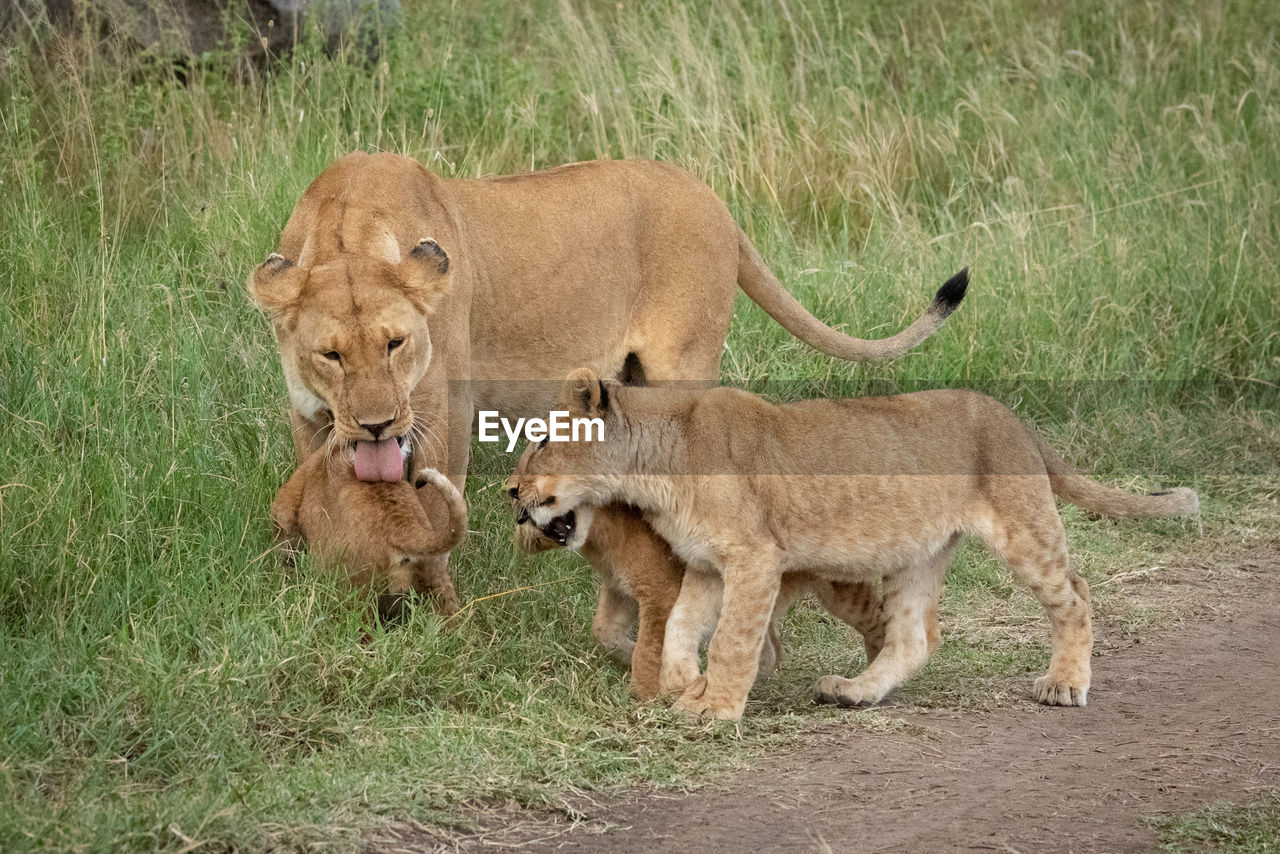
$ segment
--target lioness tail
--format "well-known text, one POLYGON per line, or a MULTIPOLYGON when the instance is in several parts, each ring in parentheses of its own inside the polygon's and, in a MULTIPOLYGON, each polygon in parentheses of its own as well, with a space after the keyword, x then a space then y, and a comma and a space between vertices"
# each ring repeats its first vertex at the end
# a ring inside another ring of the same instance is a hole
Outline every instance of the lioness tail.
POLYGON ((1106 486, 1077 472, 1039 438, 1033 434, 1045 463, 1053 493, 1068 502, 1104 515, 1121 518, 1188 516, 1198 514, 1199 504, 1197 493, 1189 488, 1177 488, 1140 495, 1106 486))
POLYGON ((967 268, 949 279, 938 291, 929 308, 908 328, 889 338, 874 340, 855 338, 834 330, 815 317, 791 294, 787 291, 769 269, 740 227, 738 231, 739 253, 738 283, 744 293, 790 333, 821 352, 848 361, 880 361, 895 358, 912 349, 936 331, 958 306, 965 294, 968 282, 967 268))

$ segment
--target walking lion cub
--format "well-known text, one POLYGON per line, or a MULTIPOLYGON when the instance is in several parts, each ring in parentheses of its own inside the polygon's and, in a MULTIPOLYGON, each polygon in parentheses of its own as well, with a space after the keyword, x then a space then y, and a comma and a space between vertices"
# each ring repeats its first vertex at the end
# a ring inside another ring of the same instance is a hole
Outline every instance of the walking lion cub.
POLYGON ((817 700, 848 705, 874 704, 924 664, 930 652, 927 627, 937 607, 944 571, 961 536, 978 536, 1030 588, 1051 619, 1052 652, 1047 672, 1035 681, 1035 699, 1049 705, 1084 706, 1089 691, 1092 635, 1087 584, 1069 566, 1065 534, 1053 495, 1105 515, 1127 517, 1189 515, 1198 511, 1198 496, 1187 488, 1141 496, 1107 487, 1075 472, 997 401, 972 391, 936 391, 852 400, 813 400, 779 406, 731 387, 699 391, 623 386, 582 368, 566 379, 561 405, 573 414, 604 419, 604 441, 543 444, 529 455, 516 501, 539 527, 610 501, 632 504, 691 569, 717 574, 724 582, 720 621, 708 651, 706 674, 700 676, 687 642, 671 643, 673 636, 688 636, 685 613, 701 620, 705 607, 685 597, 706 597, 715 585, 686 583, 668 623, 662 665, 665 685, 689 680, 676 706, 691 713, 736 721, 742 715, 784 572, 800 571, 841 582, 868 581, 882 575, 886 629, 883 649, 863 673, 854 679, 828 675, 817 682, 817 700))
MULTIPOLYGON (((685 633, 678 638, 666 635, 668 620, 685 585, 702 583, 660 538, 654 536, 636 508, 619 504, 609 513, 596 513, 594 508, 585 506, 552 519, 544 528, 539 528, 525 511, 516 518, 515 543, 520 550, 531 554, 562 546, 581 553, 599 576, 599 599, 591 632, 616 661, 631 668, 633 690, 642 701, 685 687, 662 680, 663 644, 674 641, 690 652, 696 668, 701 643, 715 628, 719 607, 718 589, 700 601, 701 615, 688 614, 685 633), (632 623, 638 623, 635 642, 629 638, 632 623)), ((863 640, 867 662, 873 661, 882 646, 885 630, 880 592, 872 582, 840 583, 806 573, 788 573, 781 579, 780 590, 761 652, 759 675, 767 675, 780 665, 783 655, 782 624, 791 606, 808 592, 830 613, 857 631, 863 640)), ((514 474, 507 481, 510 496, 518 499, 528 460, 537 447, 527 447, 514 474)), ((938 643, 936 620, 930 627, 930 643, 938 643)))

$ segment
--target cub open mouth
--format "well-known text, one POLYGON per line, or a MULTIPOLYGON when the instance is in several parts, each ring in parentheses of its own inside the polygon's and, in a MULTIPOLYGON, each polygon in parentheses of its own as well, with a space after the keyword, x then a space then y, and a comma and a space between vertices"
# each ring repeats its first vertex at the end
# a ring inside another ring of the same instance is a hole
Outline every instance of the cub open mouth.
POLYGON ((356 477, 363 481, 387 481, 394 482, 402 479, 404 472, 404 458, 403 453, 404 437, 394 437, 378 441, 355 441, 353 460, 356 477))
POLYGON ((575 531, 576 523, 576 516, 575 511, 571 510, 565 514, 554 518, 541 527, 542 532, 561 546, 566 546, 575 531))

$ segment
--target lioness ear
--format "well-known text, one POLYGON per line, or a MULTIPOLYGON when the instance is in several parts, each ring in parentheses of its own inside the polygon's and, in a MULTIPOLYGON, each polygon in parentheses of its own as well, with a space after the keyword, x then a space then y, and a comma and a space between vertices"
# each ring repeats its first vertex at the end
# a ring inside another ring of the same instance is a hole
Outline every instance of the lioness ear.
POLYGON ((433 264, 438 274, 443 275, 449 270, 449 258, 444 249, 432 238, 422 238, 410 252, 410 257, 420 261, 433 264))
POLYGON ((594 416, 602 414, 608 409, 611 403, 611 389, 618 384, 611 380, 602 380, 595 371, 589 368, 580 368, 571 373, 566 379, 562 392, 562 403, 572 414, 594 416))
POLYGON ((448 255, 442 247, 432 238, 422 238, 409 253, 409 257, 400 263, 401 277, 406 289, 406 294, 417 307, 426 313, 433 311, 444 292, 450 263, 448 255))
POLYGON ((272 253, 264 262, 256 267, 248 283, 250 294, 254 301, 269 314, 274 322, 280 323, 300 294, 306 279, 305 272, 294 265, 292 261, 277 253, 272 253))

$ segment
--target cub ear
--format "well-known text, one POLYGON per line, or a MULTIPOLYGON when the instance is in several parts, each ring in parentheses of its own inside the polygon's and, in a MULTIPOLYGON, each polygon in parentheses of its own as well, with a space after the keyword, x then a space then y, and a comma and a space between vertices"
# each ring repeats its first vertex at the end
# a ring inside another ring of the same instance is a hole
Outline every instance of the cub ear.
POLYGON ((256 267, 249 280, 248 287, 251 297, 265 311, 269 314, 274 322, 280 323, 299 296, 305 283, 306 273, 291 261, 278 253, 272 253, 264 262, 256 267))
POLYGON ((571 373, 566 379, 562 391, 562 404, 574 415, 597 416, 607 412, 613 400, 611 392, 620 385, 614 380, 602 380, 592 368, 580 368, 571 373))
POLYGON ((448 254, 434 239, 427 237, 418 241, 409 254, 399 265, 402 279, 408 297, 425 313, 432 312, 445 292, 450 261, 448 254))

